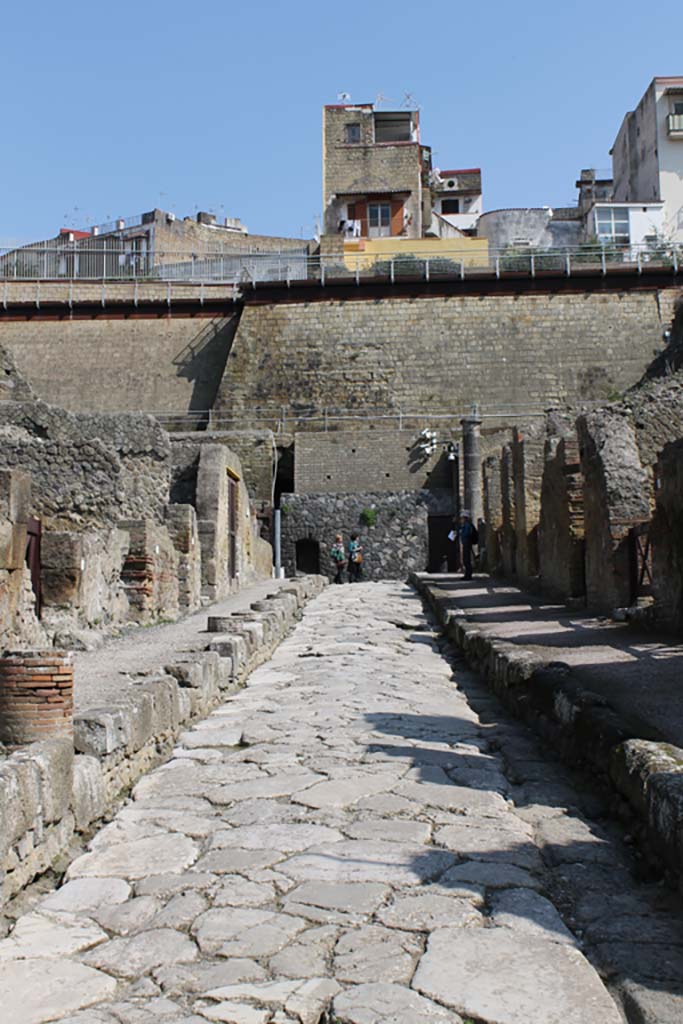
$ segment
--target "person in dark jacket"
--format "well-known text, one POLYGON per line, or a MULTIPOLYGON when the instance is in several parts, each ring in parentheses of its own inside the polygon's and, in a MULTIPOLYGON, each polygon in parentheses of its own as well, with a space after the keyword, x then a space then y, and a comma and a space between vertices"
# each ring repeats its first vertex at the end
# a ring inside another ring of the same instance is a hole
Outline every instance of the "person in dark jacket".
POLYGON ((472 579, 472 549, 474 545, 478 545, 478 531, 472 522, 469 511, 463 510, 460 517, 460 524, 458 532, 461 545, 463 566, 464 570, 464 579, 468 580, 472 579))
POLYGON ((360 582, 362 575, 363 550, 359 535, 356 533, 352 533, 348 547, 348 568, 349 582, 360 582))

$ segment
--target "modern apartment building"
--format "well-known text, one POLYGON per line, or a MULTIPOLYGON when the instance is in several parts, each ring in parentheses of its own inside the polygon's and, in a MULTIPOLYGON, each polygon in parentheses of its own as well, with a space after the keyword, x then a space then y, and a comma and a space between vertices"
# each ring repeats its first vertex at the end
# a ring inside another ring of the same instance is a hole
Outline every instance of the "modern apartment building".
MULTIPOLYGON (((636 108, 625 116, 611 151, 614 183, 613 203, 641 207, 641 214, 652 213, 642 208, 651 205, 661 204, 661 221, 658 233, 667 241, 683 242, 683 76, 654 78, 636 108)), ((622 214, 620 230, 624 230, 625 218, 622 214)))
POLYGON ((422 238, 430 224, 432 207, 430 185, 431 151, 420 143, 419 114, 417 110, 378 111, 373 104, 342 104, 325 106, 323 112, 323 235, 342 235, 345 239, 364 238, 422 238))

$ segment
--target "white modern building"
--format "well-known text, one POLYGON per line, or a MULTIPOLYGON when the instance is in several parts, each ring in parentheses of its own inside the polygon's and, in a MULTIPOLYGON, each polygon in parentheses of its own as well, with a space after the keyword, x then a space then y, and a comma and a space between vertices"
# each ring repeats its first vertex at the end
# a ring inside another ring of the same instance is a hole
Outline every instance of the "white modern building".
POLYGON ((621 247, 644 247, 656 245, 658 241, 665 238, 664 221, 664 202, 644 203, 633 203, 610 201, 597 201, 588 212, 585 221, 585 236, 596 239, 603 245, 621 247))
MULTIPOLYGON (((629 215, 629 222, 634 225, 648 223, 656 226, 657 234, 667 241, 683 242, 683 76, 654 78, 635 110, 626 114, 611 151, 614 183, 613 202, 618 230, 624 232, 625 214, 618 214, 619 205, 633 209, 633 218, 629 215), (657 204, 661 204, 661 223, 656 210, 657 204)), ((630 236, 633 245, 637 238, 630 236)))
POLYGON ((452 227, 461 232, 469 233, 474 231, 479 217, 483 211, 482 185, 480 168, 467 168, 469 169, 434 170, 431 177, 431 182, 433 197, 433 212, 452 227))

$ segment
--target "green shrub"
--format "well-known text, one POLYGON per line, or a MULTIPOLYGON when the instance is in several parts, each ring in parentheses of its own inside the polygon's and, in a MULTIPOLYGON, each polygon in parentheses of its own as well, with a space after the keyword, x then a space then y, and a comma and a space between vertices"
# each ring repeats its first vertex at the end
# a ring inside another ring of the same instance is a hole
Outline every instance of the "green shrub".
POLYGON ((365 526, 370 527, 374 526, 376 524, 378 516, 378 511, 374 508, 364 508, 360 514, 360 520, 365 526))

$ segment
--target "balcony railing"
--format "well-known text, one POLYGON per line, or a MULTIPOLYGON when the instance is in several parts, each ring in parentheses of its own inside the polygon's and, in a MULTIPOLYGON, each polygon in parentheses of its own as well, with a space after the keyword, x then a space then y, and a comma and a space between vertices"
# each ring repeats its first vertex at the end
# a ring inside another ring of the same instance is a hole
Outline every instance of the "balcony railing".
POLYGON ((379 281, 466 279, 481 277, 510 277, 571 276, 627 270, 635 272, 664 268, 678 274, 683 268, 683 246, 668 243, 583 245, 569 248, 509 247, 502 249, 457 246, 455 241, 452 247, 412 254, 404 248, 379 254, 360 251, 310 256, 305 248, 265 254, 228 251, 205 253, 174 251, 125 252, 118 248, 79 247, 77 242, 62 246, 40 245, 0 251, 0 281, 69 282, 154 282, 196 284, 227 284, 243 290, 267 282, 285 285, 303 282, 325 284, 379 281))
POLYGON ((683 138, 683 114, 670 113, 667 118, 667 132, 669 136, 678 137, 683 138))

